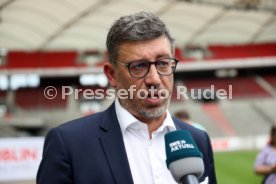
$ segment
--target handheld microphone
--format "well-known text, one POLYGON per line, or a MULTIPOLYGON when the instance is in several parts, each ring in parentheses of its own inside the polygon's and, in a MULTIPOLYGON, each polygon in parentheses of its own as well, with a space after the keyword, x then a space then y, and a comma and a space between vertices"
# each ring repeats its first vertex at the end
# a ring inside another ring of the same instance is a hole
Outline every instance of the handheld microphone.
POLYGON ((186 184, 199 184, 198 180, 204 171, 204 166, 202 158, 202 154, 199 150, 197 146, 191 136, 189 132, 182 130, 176 130, 178 131, 173 131, 166 134, 165 137, 166 156, 167 156, 166 162, 167 166, 176 182, 186 184))

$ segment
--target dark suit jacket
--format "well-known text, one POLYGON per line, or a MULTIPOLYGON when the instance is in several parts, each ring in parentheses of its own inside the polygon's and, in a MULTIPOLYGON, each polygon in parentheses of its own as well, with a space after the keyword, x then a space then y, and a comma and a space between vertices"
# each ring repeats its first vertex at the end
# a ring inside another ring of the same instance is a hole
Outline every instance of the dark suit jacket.
MULTIPOLYGON (((120 127, 116 115, 114 102, 106 111, 69 122, 52 129, 46 137, 44 145, 43 157, 37 174, 37 184, 116 184, 132 184, 133 182, 120 127)), ((214 169, 213 155, 208 135, 206 133, 176 119, 173 120, 177 129, 181 129, 188 130, 191 134, 203 155, 205 170, 204 174, 200 179, 202 182, 208 175, 210 184, 216 184, 216 179, 214 169)))

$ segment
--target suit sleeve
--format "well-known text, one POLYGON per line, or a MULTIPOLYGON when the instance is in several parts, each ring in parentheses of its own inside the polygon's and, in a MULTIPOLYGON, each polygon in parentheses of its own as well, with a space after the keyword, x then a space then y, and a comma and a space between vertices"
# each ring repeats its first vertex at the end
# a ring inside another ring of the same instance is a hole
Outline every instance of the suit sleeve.
POLYGON ((39 167, 37 174, 36 180, 37 184, 73 184, 72 169, 70 162, 68 153, 66 150, 66 146, 61 134, 58 129, 52 129, 48 134, 45 139, 42 160, 39 167))
POLYGON ((212 184, 217 184, 216 176, 215 171, 215 166, 214 162, 213 153, 211 142, 209 137, 207 133, 206 132, 206 136, 208 141, 208 150, 209 170, 210 174, 209 172, 209 183, 212 184))

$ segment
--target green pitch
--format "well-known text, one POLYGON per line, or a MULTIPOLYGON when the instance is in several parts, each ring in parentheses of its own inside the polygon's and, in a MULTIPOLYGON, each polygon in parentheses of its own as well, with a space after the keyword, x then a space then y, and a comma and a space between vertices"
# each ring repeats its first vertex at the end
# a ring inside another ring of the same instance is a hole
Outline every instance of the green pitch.
POLYGON ((262 177, 258 175, 255 175, 255 174, 253 169, 256 156, 257 155, 259 151, 254 150, 256 151, 246 151, 224 152, 218 152, 214 153, 216 172, 218 183, 219 184, 260 184, 262 179, 262 177))

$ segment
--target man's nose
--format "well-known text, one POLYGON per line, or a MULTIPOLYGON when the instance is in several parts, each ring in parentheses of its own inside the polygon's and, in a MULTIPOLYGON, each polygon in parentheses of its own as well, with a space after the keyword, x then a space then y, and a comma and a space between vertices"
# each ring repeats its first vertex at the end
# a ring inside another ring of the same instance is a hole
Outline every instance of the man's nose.
POLYGON ((159 75, 156 67, 153 63, 152 65, 150 65, 149 71, 147 75, 145 77, 145 81, 147 85, 153 85, 155 86, 160 84, 161 82, 160 75, 159 75))

